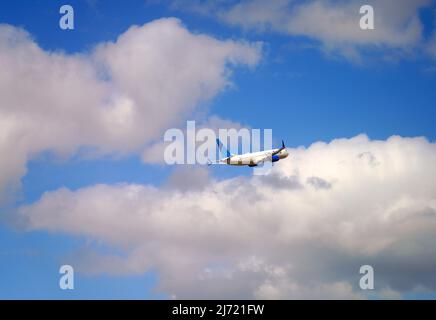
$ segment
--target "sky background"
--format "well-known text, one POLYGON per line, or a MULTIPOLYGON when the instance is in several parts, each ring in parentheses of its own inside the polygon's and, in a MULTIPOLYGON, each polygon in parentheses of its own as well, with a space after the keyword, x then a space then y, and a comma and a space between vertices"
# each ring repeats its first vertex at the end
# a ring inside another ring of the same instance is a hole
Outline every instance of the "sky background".
MULTIPOLYGON (((203 34, 221 41, 233 40, 248 44, 262 42, 260 58, 251 66, 234 66, 228 78, 233 85, 223 86, 203 101, 193 103, 196 107, 180 112, 174 126, 184 129, 185 121, 193 119, 206 124, 209 114, 251 128, 272 128, 275 145, 283 138, 289 148, 308 147, 319 141, 328 142, 340 138, 352 138, 363 133, 371 140, 385 140, 394 135, 405 137, 424 137, 434 150, 436 109, 436 49, 436 43, 433 39, 436 7, 432 1, 417 1, 403 10, 394 5, 378 16, 376 3, 376 29, 386 27, 386 34, 363 41, 360 34, 340 34, 332 27, 333 36, 315 31, 303 32, 300 26, 283 27, 283 18, 274 12, 264 17, 253 15, 253 19, 237 19, 238 15, 227 14, 239 4, 235 2, 178 2, 133 0, 123 1, 69 1, 75 12, 75 30, 66 31, 59 28, 59 9, 63 1, 18 1, 0 2, 0 23, 26 30, 42 50, 66 56, 89 54, 98 44, 115 41, 133 25, 141 26, 164 17, 176 17, 187 30, 194 35, 203 34), (404 18, 417 17, 420 26, 418 36, 391 42, 398 24, 404 27, 404 20, 390 24, 390 15, 404 18)), ((112 242, 87 234, 64 229, 22 227, 14 217, 19 208, 36 203, 46 192, 66 188, 73 192, 94 185, 136 184, 152 186, 165 191, 169 180, 181 168, 143 161, 148 154, 130 150, 115 156, 117 148, 93 157, 83 157, 77 150, 64 153, 43 144, 41 148, 31 149, 26 157, 24 174, 16 176, 21 185, 13 189, 13 195, 3 202, 0 230, 0 298, 109 299, 158 299, 171 297, 173 293, 158 285, 166 273, 162 274, 158 264, 132 272, 76 272, 75 277, 75 290, 59 290, 59 266, 65 264, 75 265, 76 257, 94 252, 127 256, 125 251, 112 242)), ((219 168, 207 168, 210 180, 217 181, 250 177, 251 172, 244 168, 219 168)), ((417 293, 405 285, 402 297, 435 298, 433 287, 417 293)), ((343 2, 303 1, 303 4, 320 3, 336 10, 349 10, 343 2)), ((11 81, 0 83, 7 91, 11 81)), ((145 143, 148 149, 159 138, 145 143)), ((2 100, 0 104, 7 109, 8 100, 2 100)), ((205 170, 196 166, 185 170, 205 170)), ((434 201, 435 189, 430 189, 431 197, 434 201)), ((358 9, 361 2, 351 1, 358 9)), ((72 88, 70 94, 81 95, 72 88)), ((164 138, 158 130, 155 136, 164 138)), ((433 153, 426 160, 434 160, 433 153)), ((145 81, 143 90, 149 90, 145 81)), ((287 1, 275 1, 281 5, 287 1)), ((9 157, 5 152, 0 157, 9 157)), ((378 292, 375 297, 384 297, 378 292)), ((246 10, 248 16, 253 12, 246 10)))

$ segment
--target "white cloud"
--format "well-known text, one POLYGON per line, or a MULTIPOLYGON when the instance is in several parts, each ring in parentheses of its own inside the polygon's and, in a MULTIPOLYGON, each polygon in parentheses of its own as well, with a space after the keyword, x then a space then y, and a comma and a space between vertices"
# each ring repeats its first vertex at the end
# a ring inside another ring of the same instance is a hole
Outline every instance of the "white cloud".
POLYGON ((299 1, 287 0, 274 0, 270 1, 254 0, 244 0, 236 3, 232 2, 194 1, 190 5, 186 4, 182 6, 180 1, 174 0, 171 5, 178 9, 191 10, 198 13, 211 15, 230 25, 239 26, 246 30, 254 30, 262 32, 272 31, 292 36, 303 36, 318 41, 324 51, 330 54, 339 54, 358 62, 361 58, 361 52, 366 49, 384 51, 392 51, 398 55, 421 49, 423 40, 422 33, 422 23, 419 17, 419 9, 432 5, 432 0, 387 0, 379 1, 371 0, 363 2, 358 0, 344 1, 322 0, 299 1), (358 9, 365 4, 373 5, 375 13, 375 30, 361 30, 359 24, 361 16, 358 9))
POLYGON ((121 154, 129 152, 141 152, 146 144, 160 138, 164 130, 182 122, 203 102, 213 97, 228 86, 232 68, 238 65, 254 66, 260 58, 260 44, 251 44, 243 42, 218 40, 208 36, 189 32, 178 19, 168 18, 154 21, 141 26, 134 26, 118 37, 115 42, 101 43, 89 53, 71 55, 60 52, 43 51, 24 30, 7 25, 0 25, 0 138, 0 194, 12 186, 19 184, 19 179, 25 174, 27 161, 34 155, 46 150, 66 155, 85 149, 98 153, 121 154))
POLYGON ((350 139, 338 139, 328 143, 318 142, 309 147, 290 150, 291 157, 279 162, 270 176, 257 176, 205 182, 206 177, 203 171, 195 173, 201 183, 190 190, 180 190, 176 187, 159 189, 145 185, 95 185, 74 192, 64 189, 47 193, 35 204, 20 208, 19 215, 27 220, 27 228, 53 231, 88 237, 122 250, 127 256, 94 257, 90 260, 78 257, 77 264, 82 272, 140 273, 151 269, 159 271, 159 289, 182 298, 302 298, 365 297, 365 293, 358 289, 360 265, 367 264, 374 266, 376 291, 381 297, 402 294, 420 287, 435 292, 436 255, 434 249, 436 230, 436 144, 421 138, 403 138, 394 136, 385 141, 369 140, 364 134, 350 139), (329 184, 329 188, 321 188, 312 181, 322 181, 329 184), (103 269, 96 270, 96 264, 103 269), (102 258, 106 263, 98 263, 102 258))

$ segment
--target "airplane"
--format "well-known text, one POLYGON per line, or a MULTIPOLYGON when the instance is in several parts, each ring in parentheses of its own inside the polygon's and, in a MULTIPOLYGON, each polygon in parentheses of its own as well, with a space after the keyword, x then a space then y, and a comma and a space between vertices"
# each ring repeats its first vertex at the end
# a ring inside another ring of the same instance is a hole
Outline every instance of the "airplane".
POLYGON ((221 153, 225 154, 225 157, 214 162, 208 160, 208 165, 217 164, 224 164, 238 166, 242 166, 247 165, 250 167, 254 167, 258 165, 267 161, 276 162, 287 157, 289 154, 282 139, 282 147, 275 149, 237 155, 232 154, 227 150, 224 147, 222 143, 219 139, 215 139, 221 153))

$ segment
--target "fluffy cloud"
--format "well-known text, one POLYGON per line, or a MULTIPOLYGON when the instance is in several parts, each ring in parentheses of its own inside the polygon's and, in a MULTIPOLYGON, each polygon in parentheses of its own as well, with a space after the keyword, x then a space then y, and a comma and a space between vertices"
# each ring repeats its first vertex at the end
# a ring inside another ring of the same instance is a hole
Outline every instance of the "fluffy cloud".
POLYGON ((293 36, 304 36, 319 42, 322 49, 329 53, 337 53, 355 61, 360 60, 360 51, 367 49, 389 49, 397 54, 419 49, 422 44, 422 24, 419 17, 419 10, 432 4, 432 0, 389 0, 379 1, 371 0, 363 2, 358 0, 347 1, 317 0, 304 1, 282 0, 265 1, 259 0, 245 0, 237 3, 231 2, 195 1, 189 5, 181 5, 181 1, 173 0, 172 5, 176 8, 189 9, 202 14, 214 15, 222 21, 228 24, 241 27, 247 30, 272 31, 293 36), (360 29, 359 23, 361 16, 358 9, 364 4, 368 4, 373 6, 375 13, 375 30, 365 31, 360 29))
POLYGON ((27 228, 45 230, 86 237, 117 248, 126 254, 122 256, 93 254, 77 257, 76 264, 80 271, 92 273, 107 272, 120 274, 141 273, 153 269, 159 272, 159 290, 183 298, 365 298, 365 293, 358 288, 360 265, 367 264, 374 266, 376 293, 383 297, 397 296, 418 288, 436 291, 436 255, 434 249, 436 230, 436 144, 421 138, 403 138, 394 136, 385 141, 375 141, 362 135, 349 139, 339 139, 328 143, 318 142, 307 148, 290 149, 290 158, 279 162, 269 176, 241 177, 219 181, 208 178, 204 168, 193 172, 195 187, 182 190, 178 187, 181 178, 189 185, 189 169, 182 170, 169 182, 168 187, 159 189, 146 185, 97 185, 74 191, 63 189, 47 193, 36 203, 20 208, 19 215, 25 219, 27 228))
POLYGON ((178 124, 189 116, 201 103, 213 97, 228 86, 232 68, 238 65, 254 66, 260 58, 260 45, 233 41, 221 41, 205 35, 190 33, 176 18, 155 20, 142 26, 134 26, 118 37, 117 41, 99 44, 89 53, 71 55, 60 52, 51 52, 42 50, 26 31, 7 25, 0 25, 0 152, 0 194, 4 195, 5 190, 17 184, 26 171, 26 162, 37 153, 47 150, 66 155, 85 150, 97 154, 121 154, 129 152, 141 152, 146 144, 161 137, 165 129, 178 124))

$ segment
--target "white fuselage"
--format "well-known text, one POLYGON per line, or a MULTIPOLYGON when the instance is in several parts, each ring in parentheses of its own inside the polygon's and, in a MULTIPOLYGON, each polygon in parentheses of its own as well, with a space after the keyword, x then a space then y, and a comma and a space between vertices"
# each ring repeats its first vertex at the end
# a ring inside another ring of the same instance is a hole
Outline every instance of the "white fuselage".
MULTIPOLYGON (((273 149, 269 150, 251 153, 247 153, 239 155, 234 155, 228 158, 220 160, 223 163, 240 166, 247 165, 254 166, 262 162, 266 159, 270 158, 273 153, 278 151, 280 149, 273 149)), ((278 153, 273 156, 278 156, 278 159, 282 159, 286 158, 289 154, 287 150, 283 149, 278 153)))

